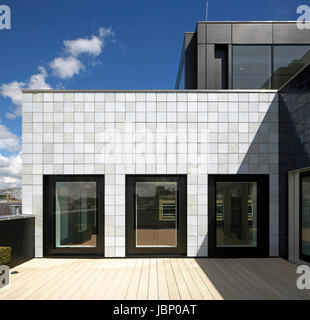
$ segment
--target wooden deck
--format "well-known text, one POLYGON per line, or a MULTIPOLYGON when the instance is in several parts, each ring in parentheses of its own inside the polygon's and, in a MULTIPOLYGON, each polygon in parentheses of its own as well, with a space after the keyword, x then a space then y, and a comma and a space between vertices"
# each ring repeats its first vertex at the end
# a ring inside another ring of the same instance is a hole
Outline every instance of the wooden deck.
POLYGON ((296 289, 296 265, 281 259, 197 259, 190 258, 178 259, 83 259, 47 259, 43 258, 31 260, 11 270, 19 272, 11 275, 11 282, 9 287, 0 289, 0 300, 9 299, 114 299, 122 300, 129 299, 195 300, 246 299, 310 299, 310 291, 296 289))

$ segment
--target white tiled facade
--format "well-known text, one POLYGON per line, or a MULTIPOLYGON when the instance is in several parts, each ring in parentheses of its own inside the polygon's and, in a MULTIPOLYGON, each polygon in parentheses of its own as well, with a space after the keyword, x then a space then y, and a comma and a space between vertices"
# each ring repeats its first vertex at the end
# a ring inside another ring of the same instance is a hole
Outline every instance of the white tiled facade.
POLYGON ((44 174, 105 174, 105 257, 125 257, 125 174, 187 174, 187 217, 188 227, 187 232, 188 256, 207 256, 208 218, 208 174, 269 174, 270 184, 270 256, 278 256, 278 250, 278 112, 277 93, 273 91, 194 91, 161 91, 93 92, 48 91, 44 92, 23 92, 23 213, 36 215, 35 241, 37 258, 43 255, 42 223, 43 215, 43 194, 42 179, 44 174))

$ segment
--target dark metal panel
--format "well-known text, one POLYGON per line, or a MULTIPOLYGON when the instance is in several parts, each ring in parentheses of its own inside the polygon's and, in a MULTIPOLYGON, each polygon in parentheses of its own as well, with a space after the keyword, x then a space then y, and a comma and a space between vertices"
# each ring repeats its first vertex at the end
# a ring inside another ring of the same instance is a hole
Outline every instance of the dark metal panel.
POLYGON ((185 37, 185 89, 197 89, 197 38, 196 33, 190 33, 192 34, 187 33, 185 37))
POLYGON ((193 33, 185 33, 184 42, 184 46, 185 50, 189 53, 195 52, 195 47, 192 45, 194 40, 195 40, 195 35, 197 34, 193 33))
POLYGON ((222 89, 222 74, 221 70, 222 66, 221 62, 222 63, 221 59, 217 59, 215 56, 215 45, 213 44, 207 44, 206 47, 206 55, 207 59, 206 68, 206 88, 204 89, 222 89))
POLYGON ((224 24, 214 23, 215 24, 211 23, 207 25, 207 30, 206 37, 207 35, 206 43, 223 44, 227 44, 231 43, 232 38, 231 35, 231 24, 229 23, 224 24))
POLYGON ((219 82, 215 85, 221 89, 228 89, 228 45, 226 44, 215 44, 215 60, 217 64, 217 71, 219 75, 219 82))
POLYGON ((206 75, 207 71, 206 62, 206 45, 204 44, 198 44, 197 57, 197 89, 205 89, 207 85, 206 82, 206 75))
POLYGON ((253 24, 249 24, 243 23, 245 24, 232 24, 232 43, 235 44, 272 44, 272 24, 261 24, 257 23, 253 24))
POLYGON ((278 128, 279 140, 279 226, 279 255, 284 258, 288 258, 288 202, 282 199, 288 199, 288 172, 310 166, 310 132, 309 128, 310 120, 310 96, 309 92, 310 88, 310 66, 307 67, 301 71, 285 85, 279 91, 279 124, 278 128))
POLYGON ((304 29, 306 30, 302 30, 298 29, 296 23, 279 24, 275 23, 273 25, 273 35, 274 43, 277 44, 309 44, 310 42, 310 30, 304 29))
POLYGON ((303 206, 304 208, 303 200, 304 202, 303 193, 304 193, 303 188, 303 178, 305 177, 309 177, 310 175, 310 171, 305 171, 307 172, 303 172, 300 174, 299 189, 299 256, 300 260, 302 260, 310 263, 310 256, 304 253, 303 251, 302 240, 303 230, 302 230, 307 220, 304 218, 303 213, 303 206))
POLYGON ((185 57, 184 61, 185 67, 185 89, 221 89, 221 65, 214 55, 214 45, 221 44, 228 44, 228 88, 232 88, 232 54, 231 45, 236 44, 244 45, 259 44, 271 45, 274 39, 274 44, 299 44, 310 43, 310 30, 300 31, 294 22, 201 22, 197 22, 196 33, 186 33, 184 45, 185 51, 185 57))
POLYGON ((207 69, 206 78, 207 85, 206 89, 214 89, 215 85, 215 77, 219 76, 218 75, 216 72, 216 68, 214 64, 214 45, 210 44, 209 44, 207 45, 206 46, 207 65, 207 69))
POLYGON ((0 246, 8 246, 12 248, 10 267, 14 267, 31 259, 34 257, 34 250, 35 246, 34 239, 34 228, 35 220, 32 216, 32 218, 27 218, 15 219, 0 221, 0 246))
POLYGON ((232 68, 233 70, 232 61, 232 46, 230 43, 228 46, 228 89, 231 89, 232 87, 232 68))
POLYGON ((197 23, 197 32, 196 30, 197 36, 197 40, 198 44, 205 43, 206 41, 206 26, 208 26, 204 23, 197 23))

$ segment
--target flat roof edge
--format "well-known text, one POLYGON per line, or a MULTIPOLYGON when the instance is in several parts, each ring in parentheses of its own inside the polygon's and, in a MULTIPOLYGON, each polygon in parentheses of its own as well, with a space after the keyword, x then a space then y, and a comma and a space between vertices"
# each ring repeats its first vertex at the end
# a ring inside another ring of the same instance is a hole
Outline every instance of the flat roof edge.
POLYGON ((298 169, 297 169, 289 171, 288 170, 288 174, 290 174, 300 172, 309 171, 310 169, 310 167, 306 167, 298 169))
POLYGON ((130 89, 132 90, 113 90, 109 89, 103 90, 105 89, 99 90, 75 90, 65 89, 61 90, 45 89, 21 89, 22 93, 60 93, 64 92, 71 93, 77 93, 81 92, 88 93, 142 93, 181 93, 240 93, 276 93, 279 91, 277 90, 261 89, 263 90, 255 89, 246 90, 244 89, 225 89, 227 90, 221 89, 217 90, 213 89, 201 90, 193 90, 161 89, 151 89, 141 90, 143 89, 136 90, 130 89))
POLYGON ((275 20, 271 20, 269 21, 197 21, 197 24, 201 23, 205 24, 210 23, 221 23, 238 24, 247 24, 251 23, 255 24, 258 23, 262 24, 279 23, 290 23, 288 24, 295 23, 296 25, 296 20, 286 20, 288 21, 282 20, 278 20, 280 21, 275 20))

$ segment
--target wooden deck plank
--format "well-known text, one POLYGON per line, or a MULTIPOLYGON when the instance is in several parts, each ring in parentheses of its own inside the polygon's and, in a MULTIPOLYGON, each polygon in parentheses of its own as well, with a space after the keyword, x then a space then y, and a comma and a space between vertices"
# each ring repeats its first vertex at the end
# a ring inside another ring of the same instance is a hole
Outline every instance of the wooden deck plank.
POLYGON ((111 283, 108 288, 109 288, 109 290, 105 290, 105 292, 102 297, 103 300, 110 299, 112 299, 113 300, 115 296, 121 285, 123 285, 122 282, 123 277, 125 276, 128 269, 128 265, 130 262, 128 261, 127 260, 125 264, 123 260, 118 260, 118 265, 117 263, 116 271, 112 277, 111 278, 111 283))
POLYGON ((161 300, 169 300, 169 292, 168 287, 167 280, 164 263, 164 259, 157 259, 157 268, 158 286, 158 298, 161 300))
POLYGON ((58 297, 59 300, 66 300, 75 299, 77 291, 78 292, 83 292, 84 288, 83 288, 85 284, 89 279, 96 266, 99 262, 94 259, 92 259, 87 261, 87 262, 79 271, 76 275, 71 286, 58 297))
POLYGON ((123 282, 122 281, 128 271, 128 263, 129 265, 130 261, 124 261, 120 260, 122 261, 117 261, 119 262, 117 266, 118 270, 114 276, 111 283, 111 287, 108 293, 107 291, 103 299, 115 299, 115 294, 116 296, 118 289, 121 287, 119 286, 123 286, 123 282))
POLYGON ((111 260, 107 259, 101 260, 101 258, 98 262, 97 260, 96 263, 91 271, 93 272, 89 272, 89 276, 87 280, 84 284, 83 287, 78 290, 72 297, 72 299, 79 300, 88 300, 92 291, 92 289, 95 285, 100 275, 101 274, 107 272, 105 271, 109 264, 111 260))
POLYGON ((111 297, 113 297, 112 299, 118 300, 122 300, 126 299, 126 297, 129 286, 133 273, 135 269, 136 261, 135 259, 129 259, 127 263, 127 260, 125 264, 126 268, 124 272, 123 271, 123 275, 120 279, 120 283, 116 282, 117 283, 112 285, 115 287, 114 292, 111 293, 111 297))
POLYGON ((9 299, 25 299, 29 296, 33 296, 41 287, 46 286, 50 287, 52 283, 56 283, 58 278, 62 271, 73 266, 75 261, 70 259, 71 260, 60 261, 53 261, 45 267, 42 267, 42 265, 39 261, 38 267, 34 267, 30 268, 31 272, 28 277, 23 279, 23 281, 15 281, 11 283, 12 288, 11 293, 4 298, 9 299), (17 286, 14 288, 13 290, 13 286, 17 286))
POLYGON ((137 299, 137 296, 139 285, 141 274, 142 273, 143 259, 137 259, 134 271, 130 282, 129 285, 126 297, 127 300, 133 300, 137 299))
POLYGON ((150 266, 150 259, 144 259, 143 262, 142 270, 140 279, 139 284, 138 292, 137 295, 137 299, 140 300, 145 300, 147 299, 148 291, 149 272, 150 266))
POLYGON ((195 267, 198 264, 190 262, 194 259, 183 259, 183 262, 188 271, 192 278, 192 280, 196 285, 200 293, 203 300, 214 300, 214 298, 213 296, 206 285, 205 284, 201 279, 198 272, 197 271, 195 267))
POLYGON ((11 274, 10 277, 10 291, 6 290, 1 290, 0 293, 0 299, 5 297, 10 294, 13 290, 16 294, 21 288, 24 288, 33 273, 34 268, 39 269, 37 268, 41 268, 44 266, 48 266, 48 260, 39 259, 37 260, 41 260, 35 263, 36 259, 33 259, 17 267, 11 269, 10 272, 19 272, 16 274, 11 274), (31 264, 29 263, 32 262, 31 264))
POLYGON ((185 299, 218 299, 305 299, 310 300, 310 292, 306 290, 298 290, 296 286, 297 275, 296 270, 297 266, 280 258, 266 259, 225 259, 191 258, 177 259, 173 258, 107 259, 47 259, 39 258, 27 262, 11 270, 20 272, 11 276, 11 283, 9 287, 0 289, 0 300, 11 299, 32 299, 36 300, 49 299, 117 299, 121 300, 150 299, 172 300, 185 299))
POLYGON ((158 286, 157 267, 157 259, 150 259, 150 268, 148 286, 148 300, 158 300, 158 286))
POLYGON ((174 274, 172 268, 170 261, 170 259, 165 259, 164 262, 165 271, 166 275, 167 282, 169 294, 170 299, 173 300, 180 300, 181 298, 179 291, 174 274))
POLYGON ((237 299, 237 295, 235 295, 235 287, 237 283, 234 278, 230 279, 227 271, 227 267, 224 266, 222 262, 215 259, 208 259, 207 263, 204 259, 197 259, 199 265, 203 274, 201 276, 205 282, 206 281, 210 283, 210 288, 213 286, 217 288, 221 288, 220 293, 223 296, 222 292, 225 292, 229 297, 233 297, 233 299, 237 299), (205 275, 208 275, 207 279, 205 275))
POLYGON ((194 269, 199 276, 200 277, 200 281, 207 287, 213 298, 213 299, 218 300, 222 300, 223 298, 214 285, 210 280, 207 275, 202 269, 196 261, 197 260, 191 259, 186 262, 194 269))
POLYGON ((264 281, 260 277, 260 280, 257 279, 257 275, 260 273, 258 269, 255 272, 252 267, 249 270, 246 261, 241 262, 237 260, 232 260, 229 264, 232 272, 235 274, 240 274, 240 281, 242 281, 243 285, 247 287, 247 289, 243 291, 244 295, 248 295, 253 299, 259 299, 262 297, 269 300, 273 297, 277 297, 278 293, 276 289, 273 293, 270 290, 270 285, 264 281), (260 285, 258 286, 256 285, 257 281, 260 281, 260 285))
POLYGON ((83 299, 95 300, 102 299, 106 291, 109 291, 109 283, 111 283, 111 279, 113 276, 115 272, 115 268, 117 267, 117 261, 114 259, 106 259, 106 260, 97 277, 95 281, 91 287, 89 288, 88 292, 84 292, 83 299))
POLYGON ((105 259, 101 260, 100 258, 100 262, 96 268, 96 270, 89 279, 88 285, 84 287, 84 289, 80 294, 80 299, 83 300, 89 300, 93 299, 96 294, 99 287, 105 284, 105 281, 104 281, 109 274, 113 260, 109 259, 105 259))
MULTIPOLYGON (((71 264, 65 264, 60 268, 56 268, 52 271, 46 274, 46 280, 42 286, 37 289, 38 292, 34 295, 39 299, 52 299, 57 300, 62 294, 64 292, 73 285, 74 279, 79 271, 84 268, 84 264, 83 264, 80 259, 75 259, 71 261, 71 264)), ((31 295, 28 295, 27 298, 31 300, 31 295)), ((86 259, 85 266, 87 263, 86 259)))
POLYGON ((181 271, 177 262, 176 259, 170 259, 170 261, 172 268, 176 281, 179 291, 180 295, 182 300, 192 300, 192 297, 185 281, 182 274, 182 271, 181 271))
MULTIPOLYGON (((11 285, 10 283, 11 289, 18 290, 16 289, 21 288, 29 282, 29 277, 33 276, 33 271, 36 270, 41 271, 39 270, 43 270, 44 267, 50 268, 52 267, 50 264, 48 259, 38 259, 38 262, 34 259, 31 260, 17 267, 13 268, 10 270, 11 276, 11 285), (19 272, 15 274, 11 273, 14 272, 19 272)), ((1 297, 1 292, 0 295, 1 297)))
POLYGON ((183 259, 176 259, 177 263, 182 274, 184 280, 188 289, 193 300, 202 300, 203 298, 195 282, 194 282, 190 272, 189 271, 184 262, 183 259))
MULTIPOLYGON (((248 297, 254 297, 251 299, 256 299, 256 291, 255 287, 249 286, 247 281, 244 281, 247 279, 243 273, 241 271, 240 264, 236 261, 238 260, 229 259, 225 259, 227 260, 221 262, 221 266, 220 267, 225 269, 226 270, 230 270, 230 275, 234 275, 233 276, 229 276, 226 271, 227 277, 227 278, 231 278, 231 287, 234 288, 234 295, 235 299, 240 299, 238 298, 242 295, 241 294, 248 297), (235 261, 236 263, 233 262, 235 261)), ((248 281, 250 280, 249 278, 248 281)))
MULTIPOLYGON (((290 264, 286 264, 286 270, 281 270, 283 265, 281 259, 271 259, 262 264, 261 259, 254 264, 250 262, 247 266, 243 266, 246 273, 254 279, 255 283, 259 282, 261 284, 257 288, 257 290, 262 290, 263 287, 264 289, 260 295, 260 299, 302 299, 303 295, 302 291, 297 288, 296 283, 297 277, 296 270, 297 266, 290 264)), ((309 299, 310 297, 310 291, 309 293, 309 299)))
POLYGON ((110 267, 109 272, 103 272, 102 277, 101 279, 98 279, 98 285, 97 290, 92 298, 92 299, 97 300, 103 300, 111 298, 110 291, 113 285, 113 281, 119 271, 121 270, 119 261, 113 259, 110 267))

